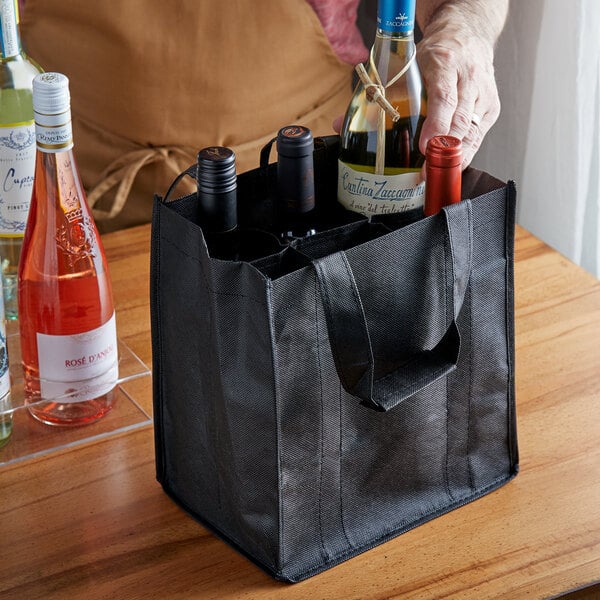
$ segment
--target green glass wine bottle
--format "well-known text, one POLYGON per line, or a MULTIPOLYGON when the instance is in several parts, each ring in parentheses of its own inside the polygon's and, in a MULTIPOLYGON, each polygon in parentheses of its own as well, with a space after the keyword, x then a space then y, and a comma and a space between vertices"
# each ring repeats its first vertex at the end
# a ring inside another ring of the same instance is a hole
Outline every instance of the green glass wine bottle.
POLYGON ((6 317, 10 319, 18 318, 17 291, 17 277, 18 265, 31 196, 35 166, 35 132, 32 99, 32 80, 42 69, 22 51, 19 33, 17 0, 0 0, 0 211, 0 249, 6 317))
POLYGON ((414 40, 415 0, 378 0, 378 25, 375 39, 366 68, 358 67, 360 78, 346 113, 341 131, 338 189, 338 200, 345 208, 368 216, 422 209, 425 187, 420 173, 424 158, 419 149, 419 136, 426 112, 425 92, 416 60, 416 46, 414 40))

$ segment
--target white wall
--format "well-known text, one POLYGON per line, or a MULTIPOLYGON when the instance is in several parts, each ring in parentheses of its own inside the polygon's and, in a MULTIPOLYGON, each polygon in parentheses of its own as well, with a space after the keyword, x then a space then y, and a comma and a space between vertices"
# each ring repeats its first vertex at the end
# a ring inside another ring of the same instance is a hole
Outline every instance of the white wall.
POLYGON ((501 117, 487 137, 473 164, 503 179, 515 179, 518 191, 518 222, 570 259, 600 277, 600 127, 600 0, 511 0, 509 19, 497 49, 496 70, 502 105, 501 117))

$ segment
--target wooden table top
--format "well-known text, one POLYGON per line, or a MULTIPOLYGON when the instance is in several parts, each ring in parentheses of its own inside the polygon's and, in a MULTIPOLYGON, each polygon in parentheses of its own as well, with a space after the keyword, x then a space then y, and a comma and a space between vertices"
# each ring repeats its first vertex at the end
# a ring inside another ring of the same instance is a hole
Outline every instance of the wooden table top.
MULTIPOLYGON (((472 598, 547 598, 600 580, 600 282, 518 227, 516 239, 516 292, 517 408, 521 471, 517 478, 490 495, 421 526, 309 580, 293 585, 276 582, 181 511, 164 493, 155 479, 152 425, 0 467, 0 597, 24 600, 57 598, 114 599, 144 598, 261 599, 319 599, 472 598)), ((149 366, 151 361, 148 279, 150 226, 143 226, 103 236, 114 286, 119 337, 149 366)), ((138 401, 151 411, 150 386, 138 401)))

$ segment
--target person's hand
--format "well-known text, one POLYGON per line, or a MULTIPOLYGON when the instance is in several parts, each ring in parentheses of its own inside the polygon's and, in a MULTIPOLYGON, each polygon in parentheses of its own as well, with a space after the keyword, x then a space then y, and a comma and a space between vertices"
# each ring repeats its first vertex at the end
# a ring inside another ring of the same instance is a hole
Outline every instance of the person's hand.
MULTIPOLYGON (((447 38, 447 32, 443 34, 435 34, 422 40, 417 51, 417 57, 427 92, 427 116, 423 124, 419 141, 419 148, 424 156, 426 152, 427 142, 436 135, 453 135, 463 141, 463 169, 469 165, 488 131, 496 121, 500 113, 500 102, 495 80, 493 64, 493 48, 484 40, 471 36, 460 42, 447 38)), ((338 116, 333 123, 333 130, 340 133, 343 116, 338 116)))
MULTIPOLYGON (((494 74, 494 46, 504 26, 508 11, 509 0, 419 0, 417 7, 417 18, 423 29, 423 38, 418 45, 417 58, 427 93, 427 115, 422 127, 419 142, 420 151, 425 155, 428 140, 437 135, 453 135, 463 141, 463 169, 469 165, 488 131, 496 121, 500 112, 500 102, 494 74)), ((335 120, 334 129, 339 132, 340 120, 335 120)))
POLYGON ((419 145, 421 152, 425 154, 428 140, 437 135, 453 135, 463 141, 463 169, 469 165, 487 133, 500 115, 500 103, 494 74, 492 42, 484 36, 478 35, 466 24, 454 22, 439 23, 430 31, 426 30, 423 39, 418 45, 417 58, 427 92, 427 116, 422 127, 419 145))

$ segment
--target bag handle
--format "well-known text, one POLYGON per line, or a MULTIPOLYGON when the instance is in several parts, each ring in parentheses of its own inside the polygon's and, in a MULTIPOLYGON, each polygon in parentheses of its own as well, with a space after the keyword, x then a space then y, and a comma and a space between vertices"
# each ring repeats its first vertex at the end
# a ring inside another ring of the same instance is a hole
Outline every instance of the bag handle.
POLYGON ((163 198, 163 203, 167 203, 171 194, 176 187, 179 183, 185 176, 190 176, 195 182, 197 178, 197 163, 190 166, 185 170, 178 174, 169 187, 163 198))
POLYGON ((431 349, 424 348, 405 359, 386 375, 375 380, 375 360, 367 323, 359 291, 346 252, 340 251, 320 259, 313 261, 326 318, 330 344, 338 375, 343 387, 348 393, 361 399, 365 405, 380 411, 387 411, 455 369, 457 364, 460 350, 460 336, 456 320, 462 306, 470 276, 472 263, 472 226, 471 202, 467 200, 444 209, 436 218, 444 219, 444 232, 448 239, 446 260, 452 266, 449 278, 439 277, 440 284, 447 287, 445 295, 447 304, 445 313, 452 316, 450 324, 444 323, 445 333, 431 349))

